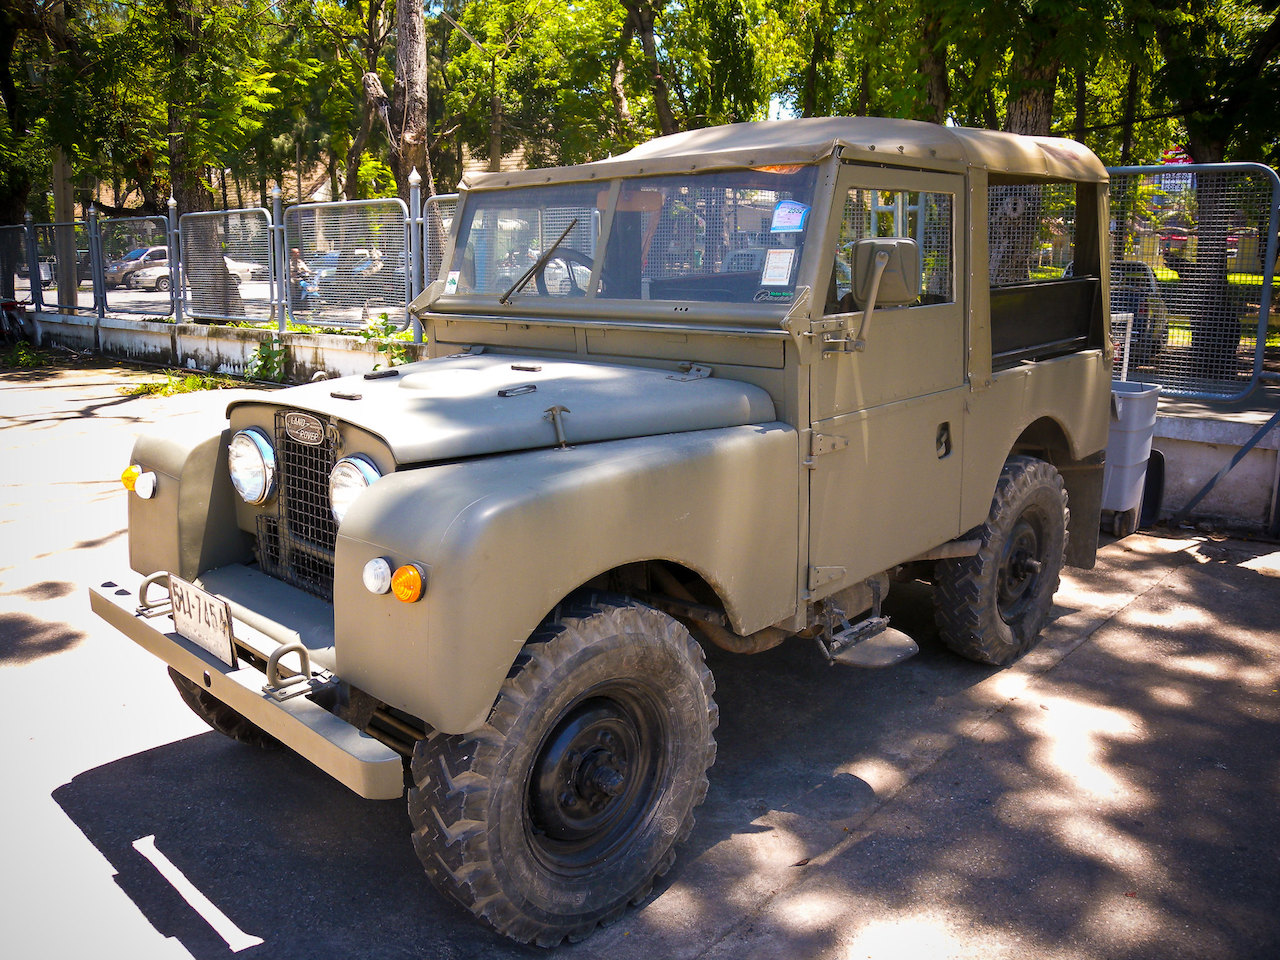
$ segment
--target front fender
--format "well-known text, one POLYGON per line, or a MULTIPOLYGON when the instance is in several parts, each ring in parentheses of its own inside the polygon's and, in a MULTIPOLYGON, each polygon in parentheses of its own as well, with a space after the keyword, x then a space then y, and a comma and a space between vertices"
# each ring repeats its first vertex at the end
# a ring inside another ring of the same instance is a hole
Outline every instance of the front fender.
POLYGON ((448 733, 463 732, 482 724, 522 644, 556 603, 594 576, 626 563, 655 559, 676 561, 700 573, 718 592, 735 627, 748 633, 794 614, 797 600, 798 538, 797 433, 784 423, 769 423, 525 452, 396 472, 379 480, 352 505, 339 532, 336 548, 334 598, 337 673, 360 688, 448 733), (367 592, 360 581, 363 564, 380 555, 395 565, 415 560, 429 568, 425 597, 413 605, 367 592))

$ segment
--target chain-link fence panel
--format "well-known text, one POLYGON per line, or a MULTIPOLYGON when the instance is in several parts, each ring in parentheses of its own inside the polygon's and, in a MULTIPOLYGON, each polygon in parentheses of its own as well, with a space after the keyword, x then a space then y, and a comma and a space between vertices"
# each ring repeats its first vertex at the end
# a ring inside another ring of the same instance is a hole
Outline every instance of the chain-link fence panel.
POLYGON ((1110 282, 1113 337, 1117 344, 1116 374, 1132 381, 1161 384, 1163 394, 1221 400, 1237 398, 1250 391, 1261 371, 1268 337, 1280 348, 1280 318, 1272 313, 1272 286, 1276 256, 1276 213, 1280 184, 1272 170, 1257 164, 1204 164, 1112 169, 1111 173, 1112 257, 1110 282))
POLYGON ((439 278, 445 247, 457 206, 458 198, 456 194, 432 196, 426 201, 424 251, 424 286, 439 278))
POLYGON ((70 223, 33 224, 38 271, 43 291, 41 296, 42 304, 48 308, 90 312, 94 310, 89 234, 87 222, 70 223), (65 275, 73 279, 66 283, 58 283, 65 269, 65 275))
MULTIPOLYGON (((26 229, 21 226, 0 226, 0 299, 16 301, 22 303, 32 302, 31 291, 32 277, 28 261, 26 229)), ((42 279, 37 273, 36 282, 40 283, 42 279)))
POLYGON ((164 217, 137 217, 99 220, 99 233, 101 238, 104 288, 107 312, 168 316, 173 313, 172 275, 168 242, 168 220, 164 217))
POLYGON ((398 199, 296 205, 285 211, 286 263, 284 272, 289 312, 297 322, 317 326, 358 327, 384 316, 401 328, 407 325, 408 274, 407 206, 398 199))
POLYGON ((265 208, 185 214, 180 219, 183 313, 194 318, 233 321, 267 322, 274 319, 274 275, 271 253, 271 218, 265 208))

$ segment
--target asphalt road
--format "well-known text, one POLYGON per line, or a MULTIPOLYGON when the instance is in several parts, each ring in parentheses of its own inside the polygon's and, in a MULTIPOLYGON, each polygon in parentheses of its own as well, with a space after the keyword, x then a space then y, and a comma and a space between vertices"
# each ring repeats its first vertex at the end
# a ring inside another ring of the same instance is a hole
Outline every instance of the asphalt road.
MULTIPOLYGON (((1280 658, 1280 545, 1194 538, 1137 536, 1106 546, 1095 571, 1068 573, 1042 646, 1010 669, 996 670, 960 661, 941 648, 931 627, 927 587, 894 588, 889 613, 923 648, 916 658, 882 673, 826 666, 812 645, 797 641, 753 658, 710 653, 722 715, 712 785, 692 838, 652 900, 581 944, 559 948, 565 957, 886 960, 905 958, 1267 959, 1280 955, 1280 658)), ((0 957, 57 958, 245 958, 524 958, 548 954, 504 942, 433 892, 414 857, 403 803, 362 801, 294 755, 249 750, 210 732, 182 705, 159 663, 89 614, 86 585, 127 575, 124 496, 117 479, 136 433, 156 420, 216 418, 226 395, 125 398, 119 386, 157 375, 102 367, 0 375, 0 803, 0 957)))

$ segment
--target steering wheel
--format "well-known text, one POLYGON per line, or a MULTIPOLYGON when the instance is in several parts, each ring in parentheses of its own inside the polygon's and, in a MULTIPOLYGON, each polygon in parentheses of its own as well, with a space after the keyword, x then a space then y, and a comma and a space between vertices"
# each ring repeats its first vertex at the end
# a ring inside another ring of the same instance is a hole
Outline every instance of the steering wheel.
POLYGON ((589 271, 594 271, 594 259, 574 249, 560 249, 555 252, 534 276, 537 291, 540 296, 551 296, 546 279, 546 273, 551 264, 559 261, 563 264, 568 286, 567 290, 558 291, 553 295, 585 296, 586 291, 577 282, 573 268, 575 264, 584 267, 589 271))

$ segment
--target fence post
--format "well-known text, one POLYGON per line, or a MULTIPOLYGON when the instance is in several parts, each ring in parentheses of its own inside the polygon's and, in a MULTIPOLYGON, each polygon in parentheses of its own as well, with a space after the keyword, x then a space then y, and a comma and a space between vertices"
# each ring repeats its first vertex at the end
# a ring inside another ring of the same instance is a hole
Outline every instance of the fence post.
POLYGON ((90 205, 88 218, 89 250, 92 289, 96 316, 101 320, 105 315, 106 299, 105 295, 104 268, 101 247, 101 231, 98 212, 95 205, 90 205))
POLYGON ((277 313, 279 334, 283 335, 286 331, 287 293, 286 285, 288 268, 285 247, 282 192, 278 184, 272 187, 272 222, 270 229, 272 254, 269 264, 269 275, 272 289, 273 305, 277 313))
MULTIPOLYGON (((409 305, 422 291, 422 256, 424 248, 422 227, 421 176, 415 166, 409 175, 410 193, 410 208, 407 226, 408 232, 408 260, 406 264, 406 312, 409 305)), ((410 315, 415 343, 422 343, 422 328, 418 317, 410 315)))
POLYGON ((25 223, 25 233, 29 288, 34 312, 38 313, 43 309, 42 296, 42 278, 40 268, 33 216, 30 211, 26 211, 24 219, 25 223))
POLYGON ((176 199, 171 195, 167 203, 168 214, 167 225, 169 253, 168 259, 171 277, 171 292, 175 323, 183 323, 183 306, 185 295, 184 275, 181 256, 181 236, 176 199))

